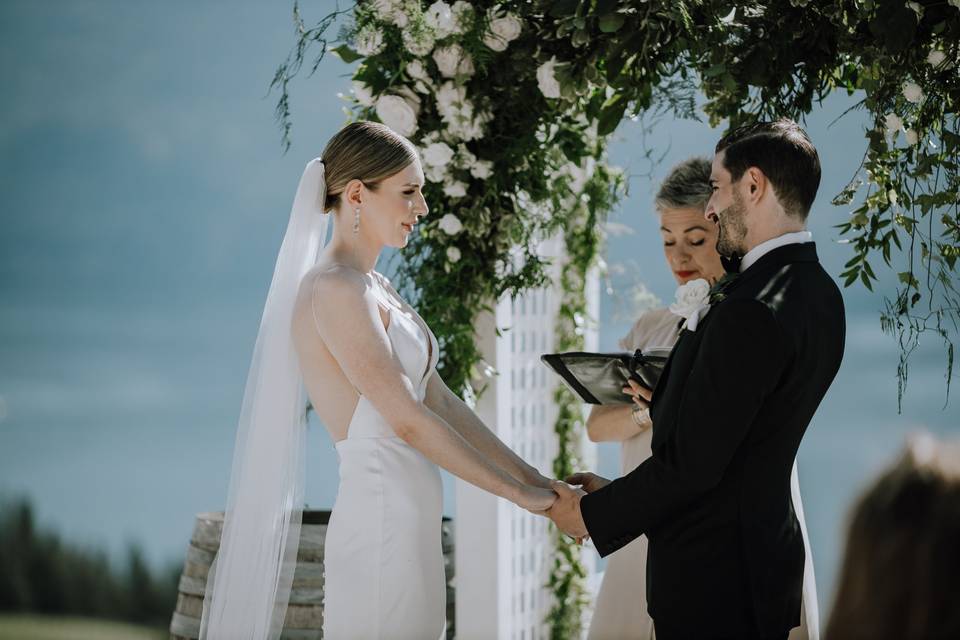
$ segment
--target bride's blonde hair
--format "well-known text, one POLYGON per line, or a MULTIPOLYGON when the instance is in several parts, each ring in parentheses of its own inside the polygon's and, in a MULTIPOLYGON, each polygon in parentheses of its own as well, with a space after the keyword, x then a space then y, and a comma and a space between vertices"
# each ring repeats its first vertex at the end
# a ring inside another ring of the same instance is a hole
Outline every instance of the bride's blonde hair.
POLYGON ((375 190, 379 182, 397 173, 418 159, 417 150, 409 140, 380 123, 362 121, 348 124, 330 139, 322 154, 326 179, 326 195, 324 211, 329 211, 339 205, 341 194, 351 180, 358 179, 368 188, 375 190))

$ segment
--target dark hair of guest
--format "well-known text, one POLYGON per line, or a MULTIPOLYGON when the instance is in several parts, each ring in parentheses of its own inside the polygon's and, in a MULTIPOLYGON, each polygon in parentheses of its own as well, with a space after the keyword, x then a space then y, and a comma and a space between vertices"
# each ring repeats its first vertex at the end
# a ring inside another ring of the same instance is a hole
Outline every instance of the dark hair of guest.
POLYGON ((738 128, 725 135, 716 145, 715 153, 724 152, 723 165, 730 172, 733 182, 738 181, 749 167, 757 167, 769 181, 786 213, 801 220, 806 220, 817 193, 821 177, 821 167, 816 149, 804 130, 793 120, 781 119, 773 122, 760 122, 738 128))
POLYGON ((883 640, 960 638, 960 443, 939 444, 927 435, 910 441, 898 462, 878 479, 857 503, 849 527, 845 553, 834 604, 825 633, 825 640, 883 640))

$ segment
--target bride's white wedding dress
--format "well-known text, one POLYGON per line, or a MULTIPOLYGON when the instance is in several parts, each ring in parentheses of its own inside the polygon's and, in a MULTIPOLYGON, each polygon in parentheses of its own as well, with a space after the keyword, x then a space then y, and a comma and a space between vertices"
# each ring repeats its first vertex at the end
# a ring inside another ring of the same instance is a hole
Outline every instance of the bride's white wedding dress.
MULTIPOLYGON (((442 491, 439 467, 396 435, 384 417, 361 394, 349 424, 347 437, 335 444, 339 459, 339 487, 326 535, 324 551, 324 592, 323 637, 332 640, 347 638, 385 638, 438 639, 445 635, 446 590, 441 541, 442 491)), ((437 339, 410 305, 396 306, 401 300, 386 278, 374 272, 373 292, 389 316, 387 336, 410 381, 418 381, 418 394, 422 402, 427 384, 438 359, 437 339)), ((309 390, 311 376, 321 375, 306 362, 300 364, 309 390)))

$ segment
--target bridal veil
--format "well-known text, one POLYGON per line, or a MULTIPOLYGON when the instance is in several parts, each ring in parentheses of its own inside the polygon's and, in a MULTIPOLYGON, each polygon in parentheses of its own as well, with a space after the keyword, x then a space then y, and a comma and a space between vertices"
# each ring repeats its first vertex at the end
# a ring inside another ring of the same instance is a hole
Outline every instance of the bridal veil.
POLYGON ((329 216, 323 213, 326 190, 325 166, 320 158, 309 161, 301 177, 262 315, 246 385, 239 419, 220 548, 208 574, 199 637, 213 640, 246 638, 259 640, 279 638, 283 626, 297 558, 305 479, 306 397, 291 333, 292 312, 301 280, 315 262, 325 240, 329 216))

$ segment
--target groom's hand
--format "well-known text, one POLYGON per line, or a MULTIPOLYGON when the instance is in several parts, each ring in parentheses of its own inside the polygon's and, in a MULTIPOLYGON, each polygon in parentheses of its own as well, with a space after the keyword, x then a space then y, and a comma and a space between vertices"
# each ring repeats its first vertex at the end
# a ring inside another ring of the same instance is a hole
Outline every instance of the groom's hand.
POLYGON ((586 493, 592 493, 602 488, 612 481, 590 472, 581 472, 572 475, 565 479, 567 484, 574 485, 580 485, 586 493))
POLYGON ((552 486, 558 497, 551 508, 545 513, 562 532, 580 541, 588 535, 587 530, 580 511, 580 500, 587 492, 559 481, 553 481, 552 486))

